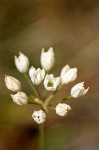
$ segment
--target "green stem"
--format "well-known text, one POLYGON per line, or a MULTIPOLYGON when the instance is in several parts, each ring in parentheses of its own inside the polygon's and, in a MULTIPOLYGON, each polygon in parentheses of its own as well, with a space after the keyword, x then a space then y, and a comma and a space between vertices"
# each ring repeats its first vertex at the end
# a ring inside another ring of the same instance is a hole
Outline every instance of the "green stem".
POLYGON ((38 88, 37 86, 35 87, 38 94, 38 96, 41 100, 42 99, 38 88))
POLYGON ((54 97, 62 88, 62 84, 60 84, 57 89, 57 90, 52 93, 45 101, 46 104, 48 104, 54 97))
POLYGON ((49 95, 49 96, 45 101, 46 104, 48 104, 54 97, 57 93, 58 91, 56 89, 56 91, 49 95))
POLYGON ((62 99, 62 101, 68 100, 72 98, 71 94, 70 96, 68 96, 62 99))
POLYGON ((24 75, 31 87, 31 88, 34 92, 37 97, 39 97, 39 95, 37 91, 31 81, 28 75, 26 74, 24 74, 24 75))
POLYGON ((60 99, 51 103, 51 105, 62 102, 68 100, 72 98, 71 96, 68 96, 62 99, 60 99))
POLYGON ((30 104, 39 105, 37 103, 31 102, 29 100, 28 104, 30 104))
POLYGON ((53 97, 54 99, 55 93, 52 93, 45 101, 46 105, 47 104, 50 102, 53 97))
POLYGON ((38 150, 44 150, 44 124, 40 124, 39 127, 39 146, 38 150))

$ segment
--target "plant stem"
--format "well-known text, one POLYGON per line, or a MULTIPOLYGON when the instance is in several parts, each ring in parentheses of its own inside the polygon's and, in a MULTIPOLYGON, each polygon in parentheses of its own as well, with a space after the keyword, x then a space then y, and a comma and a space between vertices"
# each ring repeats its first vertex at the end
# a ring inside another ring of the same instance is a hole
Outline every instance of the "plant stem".
POLYGON ((39 127, 39 145, 38 150, 44 150, 44 124, 40 124, 39 127))
POLYGON ((46 105, 47 104, 51 101, 52 97, 53 99, 54 97, 57 92, 56 91, 52 93, 45 101, 46 105))
POLYGON ((34 92, 37 97, 39 97, 39 95, 36 89, 30 80, 29 76, 26 74, 24 74, 24 75, 31 87, 31 88, 34 92))
POLYGON ((45 101, 46 104, 48 104, 54 97, 57 93, 59 91, 62 89, 62 85, 60 84, 56 91, 53 92, 45 101))
POLYGON ((35 87, 37 92, 40 99, 42 99, 38 88, 37 86, 35 87))
POLYGON ((72 98, 71 94, 70 96, 68 96, 62 99, 62 101, 68 100, 72 98))
POLYGON ((68 96, 62 99, 60 99, 51 103, 51 105, 55 104, 68 100, 72 98, 71 96, 68 96))
POLYGON ((31 104, 38 105, 38 104, 34 102, 30 102, 29 100, 28 104, 31 104))

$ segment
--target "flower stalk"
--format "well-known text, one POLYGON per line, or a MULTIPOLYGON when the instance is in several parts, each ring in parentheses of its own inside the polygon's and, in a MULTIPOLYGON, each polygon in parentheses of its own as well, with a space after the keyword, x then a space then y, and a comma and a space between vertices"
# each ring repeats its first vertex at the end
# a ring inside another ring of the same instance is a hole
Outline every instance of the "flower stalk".
POLYGON ((41 100, 37 98, 34 99, 34 100, 37 104, 41 106, 46 113, 48 112, 48 108, 46 103, 41 100))
POLYGON ((37 91, 33 85, 28 75, 26 74, 24 74, 24 76, 28 82, 31 88, 37 97, 39 97, 39 95, 37 91))
POLYGON ((57 87, 56 91, 55 91, 51 94, 50 94, 48 98, 47 96, 47 100, 46 98, 45 102, 48 106, 49 103, 55 96, 62 88, 63 85, 61 84, 57 87))
POLYGON ((39 125, 39 142, 38 140, 39 144, 38 142, 39 145, 38 150, 44 150, 45 149, 44 145, 45 147, 45 129, 44 131, 45 127, 44 129, 44 124, 45 123, 39 125))
POLYGON ((83 96, 88 92, 89 88, 88 86, 87 90, 84 86, 84 82, 79 83, 72 87, 70 93, 70 95, 62 99, 59 99, 55 101, 53 100, 52 102, 52 100, 55 96, 62 88, 65 83, 65 85, 67 84, 74 81, 77 77, 77 68, 72 68, 68 65, 65 65, 62 69, 60 75, 61 76, 56 77, 55 78, 53 74, 49 74, 49 72, 52 68, 55 62, 55 57, 54 52, 52 47, 50 47, 46 53, 43 48, 41 54, 40 60, 41 58, 41 64, 42 68, 36 68, 32 66, 29 70, 29 58, 23 54, 24 53, 19 52, 19 57, 15 56, 15 65, 17 69, 20 73, 24 74, 24 76, 28 82, 32 90, 35 95, 31 95, 29 96, 25 93, 22 91, 21 82, 17 79, 11 76, 5 76, 5 84, 8 89, 12 92, 14 92, 14 94, 11 94, 11 99, 12 97, 13 102, 20 106, 28 104, 36 105, 38 106, 38 110, 35 110, 32 114, 32 118, 33 118, 35 122, 39 124, 39 138, 38 142, 39 146, 38 145, 38 150, 44 150, 45 138, 44 135, 45 135, 44 128, 44 123, 46 120, 47 114, 50 109, 54 109, 57 115, 61 116, 62 117, 67 116, 68 112, 72 109, 71 108, 68 104, 65 103, 66 101, 72 98, 77 98, 83 96), (41 94, 41 92, 39 92, 38 85, 42 83, 43 81, 44 91, 46 90, 46 94, 44 98, 43 96, 45 94, 41 94), (47 92, 51 92, 51 93, 47 98, 47 92), (29 71, 29 75, 28 76, 28 71, 29 71))

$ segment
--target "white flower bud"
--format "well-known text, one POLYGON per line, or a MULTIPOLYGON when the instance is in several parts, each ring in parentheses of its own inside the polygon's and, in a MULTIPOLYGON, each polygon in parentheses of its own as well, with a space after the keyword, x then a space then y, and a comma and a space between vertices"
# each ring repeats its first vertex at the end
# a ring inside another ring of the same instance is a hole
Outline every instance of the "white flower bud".
POLYGON ((55 61, 53 49, 51 46, 47 52, 44 52, 44 48, 42 49, 41 56, 41 65, 44 69, 48 71, 49 70, 53 67, 55 61))
POLYGON ((24 73, 26 73, 28 71, 29 67, 29 61, 28 57, 23 54, 24 53, 19 52, 19 57, 15 56, 15 62, 16 68, 17 68, 19 72, 24 73))
POLYGON ((60 74, 62 84, 66 84, 73 81, 77 78, 77 68, 71 68, 69 67, 71 66, 67 65, 64 67, 63 68, 61 72, 61 76, 60 74))
POLYGON ((40 111, 34 111, 32 115, 32 118, 39 124, 40 124, 44 123, 46 119, 46 115, 44 111, 42 110, 38 110, 40 111))
POLYGON ((11 96, 14 102, 19 105, 23 105, 27 104, 28 100, 28 99, 27 95, 23 92, 18 92, 18 93, 13 95, 12 93, 11 96))
POLYGON ((45 76, 45 70, 43 68, 42 71, 39 67, 37 70, 32 66, 29 70, 29 75, 31 79, 31 81, 32 81, 34 85, 39 85, 41 83, 45 76))
POLYGON ((44 86, 47 91, 55 91, 60 83, 60 77, 54 77, 54 75, 52 74, 48 75, 47 74, 44 80, 44 86))
POLYGON ((83 82, 76 84, 73 88, 72 86, 71 92, 71 96, 74 98, 80 97, 84 95, 88 92, 89 88, 89 86, 86 90, 84 87, 84 82, 83 82))
POLYGON ((71 110, 71 107, 68 105, 64 103, 59 103, 56 107, 56 112, 59 116, 63 116, 62 117, 67 115, 69 110, 71 110))
POLYGON ((20 81, 15 78, 14 77, 5 75, 5 81, 6 87, 10 90, 14 92, 17 92, 21 90, 21 85, 20 81))

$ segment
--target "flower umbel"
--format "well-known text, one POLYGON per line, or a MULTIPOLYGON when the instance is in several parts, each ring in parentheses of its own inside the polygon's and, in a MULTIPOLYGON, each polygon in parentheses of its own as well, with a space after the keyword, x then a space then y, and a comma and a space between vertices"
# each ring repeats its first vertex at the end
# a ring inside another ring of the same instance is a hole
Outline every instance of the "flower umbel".
POLYGON ((52 74, 47 74, 53 66, 55 61, 54 52, 52 47, 50 47, 46 53, 43 47, 41 54, 41 63, 42 69, 38 68, 37 70, 35 67, 32 66, 29 70, 29 61, 28 57, 23 54, 24 53, 19 52, 19 57, 15 56, 15 65, 19 72, 23 73, 31 87, 32 91, 35 95, 29 92, 30 94, 28 95, 21 91, 21 82, 15 78, 11 76, 5 76, 5 81, 6 87, 10 90, 17 93, 13 94, 11 94, 11 96, 14 102, 19 105, 24 105, 29 104, 36 105, 38 110, 33 112, 32 117, 36 123, 41 124, 45 122, 47 114, 50 109, 54 109, 59 116, 63 116, 62 117, 67 115, 69 110, 71 110, 71 107, 65 103, 65 100, 69 100, 71 98, 76 98, 80 97, 84 95, 88 92, 89 88, 89 86, 86 90, 84 87, 84 82, 79 83, 72 87, 70 94, 66 97, 62 99, 58 98, 57 101, 52 100, 59 91, 64 85, 74 81, 77 77, 77 68, 70 68, 70 66, 68 65, 64 66, 62 69, 59 77, 54 77, 54 75, 52 74), (44 89, 42 91, 42 85, 44 85, 44 89), (45 91, 44 92, 44 93, 41 92, 45 91), (40 89, 39 87, 40 85, 40 89))
POLYGON ((51 46, 46 53, 44 50, 44 48, 42 48, 41 57, 41 65, 45 70, 49 71, 53 66, 55 61, 53 49, 51 46))
POLYGON ((29 70, 29 75, 33 84, 35 85, 39 85, 41 83, 45 76, 45 70, 43 68, 42 71, 39 67, 37 70, 32 66, 29 70))
POLYGON ((83 82, 76 84, 73 88, 72 86, 71 92, 71 96, 74 98, 80 97, 84 95, 88 92, 89 88, 89 86, 86 90, 84 87, 84 82, 83 82))
POLYGON ((47 91, 55 91, 60 83, 60 77, 54 77, 54 75, 52 74, 48 75, 46 75, 44 82, 44 86, 47 91))
POLYGON ((19 57, 15 56, 15 62, 16 68, 17 68, 19 72, 23 73, 27 73, 27 72, 29 68, 29 60, 27 56, 26 56, 21 52, 19 52, 19 57))

